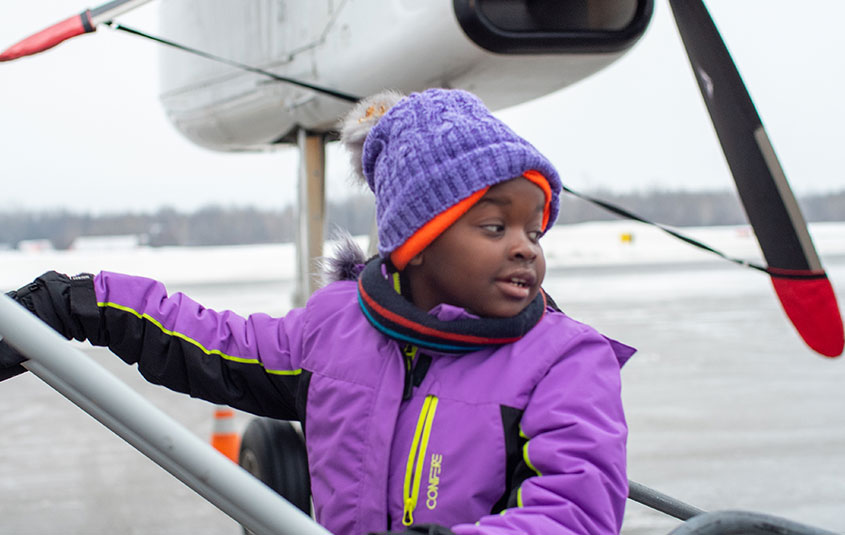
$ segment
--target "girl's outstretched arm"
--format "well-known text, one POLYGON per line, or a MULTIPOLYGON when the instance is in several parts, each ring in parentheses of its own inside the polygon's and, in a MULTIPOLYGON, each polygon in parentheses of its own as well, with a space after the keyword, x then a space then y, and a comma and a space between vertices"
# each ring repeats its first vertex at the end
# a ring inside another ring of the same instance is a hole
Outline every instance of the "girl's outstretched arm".
POLYGON ((206 308, 180 293, 169 296, 163 284, 151 279, 107 272, 70 278, 51 271, 17 292, 16 299, 66 337, 90 341, 93 345, 106 346, 128 364, 137 364, 140 372, 148 381, 219 404, 225 404, 260 415, 288 419, 298 419, 296 400, 302 370, 298 368, 302 309, 293 310, 284 318, 274 318, 260 313, 244 318, 229 311, 219 312, 206 308))

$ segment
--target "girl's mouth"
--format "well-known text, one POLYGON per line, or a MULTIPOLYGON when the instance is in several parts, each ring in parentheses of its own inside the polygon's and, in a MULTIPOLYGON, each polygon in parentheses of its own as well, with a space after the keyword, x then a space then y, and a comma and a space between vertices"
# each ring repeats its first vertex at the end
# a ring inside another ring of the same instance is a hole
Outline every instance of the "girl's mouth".
POLYGON ((526 278, 518 277, 508 277, 510 278, 497 279, 496 284, 502 293, 509 297, 516 299, 525 299, 530 295, 531 289, 531 281, 526 278))

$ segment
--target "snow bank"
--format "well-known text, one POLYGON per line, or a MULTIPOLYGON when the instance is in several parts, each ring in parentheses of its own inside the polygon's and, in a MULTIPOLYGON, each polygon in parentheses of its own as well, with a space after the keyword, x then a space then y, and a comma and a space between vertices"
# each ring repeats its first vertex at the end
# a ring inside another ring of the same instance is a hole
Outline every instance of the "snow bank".
MULTIPOLYGON (((30 251, 0 250, 0 289, 17 288, 45 271, 53 269, 65 273, 94 272, 105 270, 142 275, 161 280, 168 285, 260 281, 291 280, 295 274, 295 250, 293 244, 271 244, 217 247, 169 247, 157 248, 141 247, 118 250, 46 250, 30 251)), ((549 269, 572 267, 698 262, 725 262, 716 256, 674 239, 656 228, 633 222, 616 221, 587 223, 554 227, 543 239, 549 269)), ((757 262, 761 262, 761 252, 748 226, 724 227, 683 228, 682 232, 732 256, 757 262)), ((809 227, 821 257, 845 255, 845 223, 818 223, 809 227)), ((367 237, 357 237, 359 244, 366 249, 367 237)), ((327 243, 325 251, 329 254, 333 244, 327 243)))

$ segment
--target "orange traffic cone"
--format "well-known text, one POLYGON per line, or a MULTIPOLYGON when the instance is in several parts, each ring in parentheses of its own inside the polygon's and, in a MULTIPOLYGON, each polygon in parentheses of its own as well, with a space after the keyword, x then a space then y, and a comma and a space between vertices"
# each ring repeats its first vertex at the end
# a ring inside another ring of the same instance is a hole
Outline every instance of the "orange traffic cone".
POLYGON ((234 462, 237 463, 239 455, 240 438, 236 430, 233 409, 225 406, 217 406, 214 415, 214 423, 211 438, 211 445, 234 462))

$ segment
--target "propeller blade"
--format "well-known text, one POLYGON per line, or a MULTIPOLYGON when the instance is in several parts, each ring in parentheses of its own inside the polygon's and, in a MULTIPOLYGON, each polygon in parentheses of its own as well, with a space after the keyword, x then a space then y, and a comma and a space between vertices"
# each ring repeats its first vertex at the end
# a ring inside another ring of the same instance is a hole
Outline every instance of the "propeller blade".
POLYGON ((73 37, 86 33, 92 32, 96 29, 91 23, 90 12, 87 10, 80 14, 72 16, 41 31, 21 41, 0 53, 0 61, 9 61, 45 51, 73 37))
POLYGON ((805 342, 816 352, 829 357, 841 356, 845 344, 843 323, 834 292, 813 245, 804 219, 752 101, 731 57, 702 0, 670 0, 672 11, 694 73, 737 187, 743 206, 763 252, 776 293, 787 315, 805 342))
POLYGON ((0 53, 0 62, 13 60, 45 51, 69 39, 85 33, 95 32, 98 24, 110 20, 114 17, 143 5, 152 0, 114 0, 93 9, 87 10, 77 15, 74 15, 35 34, 26 38, 0 53))

